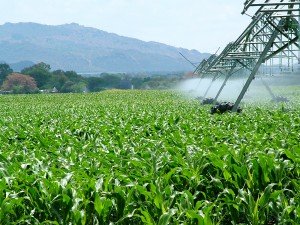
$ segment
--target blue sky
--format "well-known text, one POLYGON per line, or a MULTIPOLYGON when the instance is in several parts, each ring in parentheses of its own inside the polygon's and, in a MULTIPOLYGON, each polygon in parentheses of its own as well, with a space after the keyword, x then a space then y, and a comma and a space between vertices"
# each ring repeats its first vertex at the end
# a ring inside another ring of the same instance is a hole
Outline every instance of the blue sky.
POLYGON ((243 31, 250 21, 250 17, 241 14, 243 7, 244 0, 14 0, 6 1, 2 0, 0 14, 0 24, 7 22, 34 22, 52 25, 62 24, 75 22, 85 26, 93 27, 125 36, 133 37, 146 41, 155 41, 168 44, 173 46, 199 50, 201 52, 215 52, 219 47, 223 48, 227 43, 236 39, 239 34, 243 31))

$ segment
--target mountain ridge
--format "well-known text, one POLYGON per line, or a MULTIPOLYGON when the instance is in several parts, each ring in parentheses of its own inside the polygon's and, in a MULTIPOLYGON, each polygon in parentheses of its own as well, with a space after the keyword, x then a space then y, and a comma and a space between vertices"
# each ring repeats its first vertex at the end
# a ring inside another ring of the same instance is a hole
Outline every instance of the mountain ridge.
POLYGON ((35 23, 22 23, 6 23, 0 26, 0 51, 5 53, 0 59, 9 63, 15 63, 21 61, 45 62, 51 65, 53 69, 73 70, 77 72, 147 72, 164 71, 168 72, 175 71, 187 71, 194 68, 180 56, 179 51, 192 61, 199 62, 210 55, 207 53, 201 53, 196 50, 190 50, 183 48, 179 48, 153 41, 144 41, 134 38, 122 36, 95 28, 82 26, 76 23, 57 25, 46 25, 35 23))

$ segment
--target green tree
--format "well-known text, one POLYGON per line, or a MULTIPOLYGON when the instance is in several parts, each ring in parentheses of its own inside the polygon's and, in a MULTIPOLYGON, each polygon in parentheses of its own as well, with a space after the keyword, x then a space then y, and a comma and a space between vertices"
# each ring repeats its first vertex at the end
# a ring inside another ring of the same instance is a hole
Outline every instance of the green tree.
POLYGON ((61 89, 61 92, 67 93, 71 92, 74 93, 78 93, 83 92, 86 88, 86 84, 83 82, 75 82, 68 80, 70 81, 67 81, 61 89))
POLYGON ((79 75, 74 71, 68 71, 64 72, 64 74, 70 81, 75 82, 76 82, 76 83, 84 80, 84 78, 80 75, 79 75))
POLYGON ((61 88, 61 92, 83 92, 86 88, 87 84, 86 86, 87 81, 80 75, 79 75, 74 71, 68 71, 64 72, 64 76, 68 79, 67 80, 63 85, 61 88))
POLYGON ((104 90, 103 79, 99 77, 88 77, 87 79, 86 77, 87 83, 87 87, 90 92, 96 92, 104 90))
POLYGON ((47 88, 51 88, 56 87, 59 92, 63 91, 62 90, 62 88, 69 79, 68 78, 65 74, 66 73, 62 70, 57 70, 52 72, 51 77, 49 81, 47 86, 49 87, 47 88))
POLYGON ((50 71, 51 67, 47 64, 42 62, 29 67, 24 69, 20 72, 23 74, 29 75, 35 79, 38 88, 42 88, 46 87, 46 86, 49 81, 51 77, 51 73, 50 71))
POLYGON ((105 74, 101 74, 101 76, 103 83, 103 87, 108 88, 117 88, 119 86, 122 79, 122 77, 114 74, 110 74, 104 73, 105 74))
POLYGON ((131 83, 129 78, 127 79, 122 79, 122 76, 124 75, 110 74, 106 73, 102 73, 100 77, 92 77, 86 78, 88 91, 95 92, 101 91, 107 89, 116 88, 130 88, 131 87, 131 83), (129 81, 127 82, 124 81, 129 81))
POLYGON ((12 73, 13 71, 8 64, 4 63, 3 63, 1 64, 0 65, 0 85, 1 85, 8 75, 12 73))
POLYGON ((133 77, 131 81, 133 85, 134 89, 140 89, 142 86, 144 80, 142 79, 144 78, 138 77, 133 77))

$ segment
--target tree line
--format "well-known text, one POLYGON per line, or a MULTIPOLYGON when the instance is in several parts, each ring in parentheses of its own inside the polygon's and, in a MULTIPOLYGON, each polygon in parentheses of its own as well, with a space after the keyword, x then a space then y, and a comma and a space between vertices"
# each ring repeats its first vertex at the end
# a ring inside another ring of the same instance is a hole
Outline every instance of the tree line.
POLYGON ((151 76, 138 74, 127 74, 123 73, 117 74, 103 73, 96 77, 88 77, 82 76, 73 71, 56 70, 52 71, 50 65, 42 62, 27 68, 25 68, 18 73, 13 71, 8 64, 4 63, 0 64, 0 88, 2 92, 15 93, 27 93, 50 92, 58 92, 65 93, 74 92, 72 93, 89 91, 90 92, 96 92, 108 89, 118 88, 119 89, 164 89, 171 88, 180 78, 182 76, 177 74, 172 76, 154 75, 151 76))

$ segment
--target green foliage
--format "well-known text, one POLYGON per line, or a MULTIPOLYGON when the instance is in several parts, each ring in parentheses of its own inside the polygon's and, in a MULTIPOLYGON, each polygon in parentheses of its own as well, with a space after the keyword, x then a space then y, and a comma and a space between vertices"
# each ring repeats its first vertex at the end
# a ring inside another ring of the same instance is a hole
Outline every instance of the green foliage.
POLYGON ((11 74, 13 71, 8 64, 4 63, 0 64, 0 86, 1 86, 3 82, 9 74, 11 74))
POLYGON ((83 77, 79 75, 74 71, 68 71, 64 72, 64 74, 70 81, 75 82, 79 82, 83 80, 83 77))
POLYGON ((157 91, 118 91, 114 90, 93 94, 71 94, 16 96, 0 96, 0 224, 199 224, 203 225, 216 224, 300 224, 300 189, 299 100, 293 107, 289 106, 267 107, 247 106, 242 114, 209 115, 209 107, 199 106, 197 101, 183 99, 177 93, 157 91))
POLYGON ((120 75, 103 73, 100 77, 92 77, 86 78, 87 82, 87 87, 89 91, 94 92, 95 92, 107 89, 118 88, 121 82, 122 78, 120 75))
POLYGON ((47 83, 48 88, 52 88, 55 87, 60 91, 61 91, 63 87, 68 80, 68 77, 66 76, 64 71, 60 70, 55 70, 57 71, 53 71, 52 74, 51 78, 48 84, 47 83))
POLYGON ((51 78, 50 67, 51 66, 42 62, 27 68, 26 68, 21 71, 22 74, 29 75, 35 79, 38 88, 44 88, 47 83, 51 78))
POLYGON ((86 82, 84 78, 73 71, 70 71, 56 70, 52 72, 50 70, 50 65, 49 65, 42 62, 22 70, 23 73, 31 76, 36 80, 37 84, 37 86, 41 89, 46 89, 51 90, 55 87, 58 91, 59 92, 82 92, 85 90, 86 86, 86 82))
POLYGON ((72 93, 89 91, 90 92, 97 92, 109 89, 131 89, 132 87, 135 89, 168 89, 173 88, 175 84, 179 81, 181 75, 169 75, 161 76, 157 75, 149 76, 145 77, 145 75, 137 74, 125 74, 119 73, 117 74, 103 73, 98 77, 85 77, 78 74, 74 71, 66 71, 60 70, 50 71, 50 65, 42 62, 37 64, 30 67, 26 68, 21 71, 24 74, 29 75, 35 79, 38 88, 46 92, 50 92, 55 87, 59 92, 66 93, 72 92, 72 93))
POLYGON ((104 73, 97 77, 89 77, 84 79, 87 81, 87 87, 90 92, 96 92, 109 89, 131 89, 132 87, 135 89, 143 89, 162 90, 171 89, 175 87, 175 86, 180 80, 183 74, 176 74, 160 75, 156 75, 146 76, 142 74, 110 74, 104 73))

